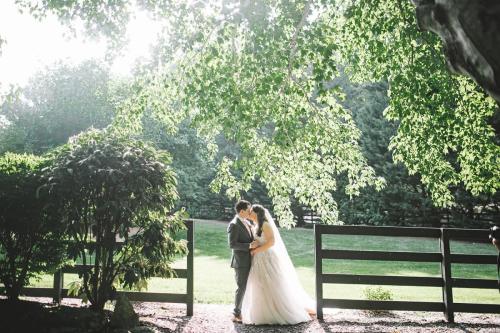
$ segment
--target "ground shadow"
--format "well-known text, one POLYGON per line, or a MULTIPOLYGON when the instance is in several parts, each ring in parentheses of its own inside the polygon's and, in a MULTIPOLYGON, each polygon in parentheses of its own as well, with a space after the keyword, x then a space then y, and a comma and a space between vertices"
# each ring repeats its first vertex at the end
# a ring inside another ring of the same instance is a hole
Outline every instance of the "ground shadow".
POLYGON ((492 323, 468 323, 464 322, 456 323, 448 323, 443 320, 429 321, 420 321, 394 320, 394 316, 393 318, 386 318, 366 321, 360 320, 335 320, 334 318, 330 318, 324 321, 319 321, 319 324, 325 333, 338 332, 348 332, 352 331, 363 332, 395 332, 402 331, 406 332, 417 331, 435 331, 437 332, 451 330, 449 329, 457 330, 461 332, 476 332, 480 330, 486 330, 486 332, 496 332, 500 331, 500 325, 492 323))
POLYGON ((140 320, 140 325, 134 329, 134 332, 146 333, 151 332, 184 332, 185 330, 190 324, 194 317, 190 316, 187 316, 186 307, 185 305, 178 304, 133 302, 134 306, 134 309, 139 316, 140 320))
POLYGON ((171 317, 166 321, 161 321, 157 320, 153 321, 145 320, 141 318, 139 327, 134 328, 134 333, 138 333, 169 332, 169 333, 176 332, 184 332, 189 325, 192 319, 192 317, 183 316, 185 317, 171 317))

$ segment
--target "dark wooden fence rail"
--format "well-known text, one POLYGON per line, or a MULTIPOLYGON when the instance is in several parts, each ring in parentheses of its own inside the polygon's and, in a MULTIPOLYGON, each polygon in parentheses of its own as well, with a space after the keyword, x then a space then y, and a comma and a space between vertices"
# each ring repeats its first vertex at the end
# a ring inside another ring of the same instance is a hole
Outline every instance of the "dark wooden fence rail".
MULTIPOLYGON (((119 291, 118 293, 126 295, 128 299, 132 301, 155 302, 178 303, 184 303, 187 307, 187 316, 193 316, 193 281, 194 231, 194 222, 191 220, 186 220, 185 223, 187 227, 187 240, 188 242, 187 269, 176 269, 177 278, 186 279, 186 293, 164 293, 142 292, 119 291)), ((66 267, 60 271, 56 272, 54 276, 53 288, 24 288, 22 294, 26 296, 41 297, 52 297, 55 302, 60 302, 62 298, 79 298, 76 296, 68 295, 68 289, 63 288, 64 278, 64 273, 78 273, 79 265, 66 267)))
POLYGON ((484 243, 488 241, 488 230, 435 228, 399 227, 343 226, 314 225, 315 240, 316 297, 318 319, 323 319, 323 308, 337 308, 352 309, 426 311, 443 312, 448 322, 454 322, 454 312, 493 313, 500 313, 500 305, 492 304, 457 303, 453 302, 453 287, 460 288, 498 289, 497 280, 452 278, 452 264, 456 263, 473 264, 496 264, 496 255, 450 254, 450 240, 472 241, 484 243), (389 301, 379 301, 344 299, 327 299, 323 297, 323 287, 324 283, 412 286, 441 287, 443 295, 443 302, 389 301), (336 250, 322 249, 322 237, 326 234, 384 236, 434 238, 440 242, 440 252, 397 252, 336 250), (323 259, 376 260, 393 261, 428 262, 441 263, 441 277, 384 276, 380 275, 323 274, 323 259))

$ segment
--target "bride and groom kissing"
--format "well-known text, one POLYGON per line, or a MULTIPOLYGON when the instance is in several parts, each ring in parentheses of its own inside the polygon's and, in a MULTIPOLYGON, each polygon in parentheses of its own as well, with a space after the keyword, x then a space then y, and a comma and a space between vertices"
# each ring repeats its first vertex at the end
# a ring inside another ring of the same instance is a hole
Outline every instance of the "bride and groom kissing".
POLYGON ((310 320, 316 315, 314 301, 309 297, 300 284, 298 277, 276 225, 268 210, 262 206, 240 199, 235 206, 236 215, 227 227, 229 247, 232 249, 231 267, 234 268, 237 287, 235 295, 235 307, 233 311, 233 321, 256 325, 267 324, 279 324, 284 325, 295 324, 310 320))

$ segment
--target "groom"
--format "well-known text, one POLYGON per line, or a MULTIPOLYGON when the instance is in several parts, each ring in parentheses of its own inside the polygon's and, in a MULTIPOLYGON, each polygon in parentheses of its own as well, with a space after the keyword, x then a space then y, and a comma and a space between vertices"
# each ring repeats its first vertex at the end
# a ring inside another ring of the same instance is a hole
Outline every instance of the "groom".
POLYGON ((235 307, 233 311, 233 322, 241 322, 241 307, 246 288, 246 286, 251 264, 251 257, 250 250, 258 245, 257 241, 255 241, 252 232, 252 223, 247 219, 251 211, 251 203, 244 200, 239 200, 235 206, 236 215, 229 224, 227 229, 229 246, 232 250, 231 266, 235 271, 235 276, 237 287, 235 294, 235 307))

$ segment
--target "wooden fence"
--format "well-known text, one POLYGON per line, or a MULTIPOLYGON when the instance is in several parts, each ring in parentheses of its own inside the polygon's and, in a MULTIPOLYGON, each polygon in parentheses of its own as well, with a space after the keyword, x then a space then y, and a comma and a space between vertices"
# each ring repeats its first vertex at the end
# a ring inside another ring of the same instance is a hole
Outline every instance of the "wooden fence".
MULTIPOLYGON (((118 293, 126 295, 128 299, 132 301, 153 302, 180 303, 186 304, 187 308, 187 316, 193 316, 193 280, 194 232, 194 222, 191 220, 186 220, 185 223, 187 227, 187 240, 188 242, 187 269, 176 269, 177 278, 186 279, 186 293, 164 293, 142 292, 120 291, 118 293)), ((52 297, 55 302, 60 302, 62 298, 79 298, 76 296, 68 295, 68 289, 63 288, 65 273, 77 273, 82 265, 75 265, 77 266, 66 267, 54 274, 53 284, 53 288, 35 288, 29 287, 22 290, 22 295, 37 297, 52 297)))
MULTIPOLYGON (((443 312, 448 322, 454 322, 454 312, 491 313, 500 313, 500 304, 457 303, 453 301, 453 288, 468 288, 497 289, 497 280, 478 279, 452 278, 452 264, 482 264, 495 265, 497 259, 495 255, 459 254, 450 253, 450 240, 488 242, 488 230, 472 229, 397 227, 343 226, 314 225, 315 241, 316 297, 318 319, 323 319, 323 308, 363 309, 368 310, 395 310, 443 312), (443 302, 405 301, 382 301, 343 299, 331 299, 323 298, 323 287, 324 283, 341 284, 388 285, 409 286, 442 287, 443 302), (322 236, 326 234, 381 236, 434 238, 440 242, 440 252, 401 252, 340 250, 322 249, 322 236), (441 277, 384 276, 380 275, 323 274, 323 259, 373 260, 390 261, 425 262, 441 263, 441 277)), ((498 294, 498 289, 491 291, 498 294)))

